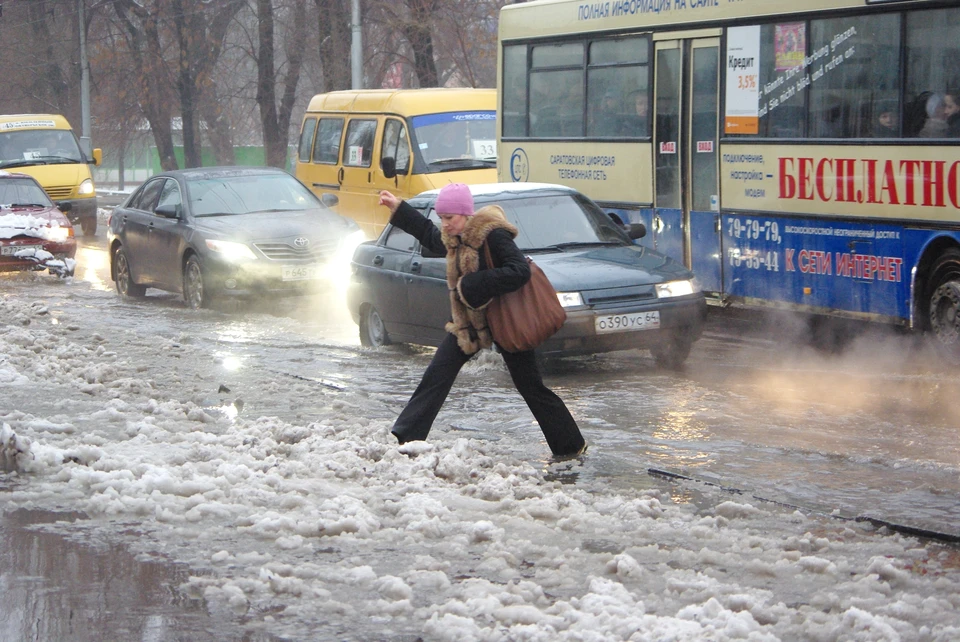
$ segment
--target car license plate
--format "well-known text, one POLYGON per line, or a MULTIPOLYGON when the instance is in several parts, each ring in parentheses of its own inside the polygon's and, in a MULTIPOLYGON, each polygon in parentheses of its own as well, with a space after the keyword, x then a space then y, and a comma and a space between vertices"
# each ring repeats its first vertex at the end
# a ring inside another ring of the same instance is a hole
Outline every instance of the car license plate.
POLYGON ((19 245, 15 246, 6 246, 0 247, 0 255, 7 256, 13 256, 18 252, 22 250, 28 249, 37 250, 42 249, 42 245, 19 245))
POLYGON ((320 278, 320 271, 319 266, 314 265, 300 266, 288 266, 282 266, 282 281, 308 280, 320 278))
POLYGON ((644 312, 615 315, 597 316, 595 319, 595 329, 597 334, 653 329, 660 328, 660 320, 659 311, 644 312))

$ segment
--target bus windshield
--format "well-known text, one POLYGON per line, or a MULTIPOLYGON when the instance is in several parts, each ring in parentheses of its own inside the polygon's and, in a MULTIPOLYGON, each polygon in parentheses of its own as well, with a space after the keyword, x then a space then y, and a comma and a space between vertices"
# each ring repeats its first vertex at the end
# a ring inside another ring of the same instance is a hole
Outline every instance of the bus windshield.
POLYGON ((480 167, 493 167, 496 163, 496 111, 472 111, 470 112, 451 112, 416 116, 411 119, 414 137, 420 153, 431 172, 449 171, 480 167))
POLYGON ((0 168, 6 168, 36 165, 85 162, 76 139, 72 132, 66 130, 48 129, 38 129, 36 130, 23 130, 0 133, 0 168))

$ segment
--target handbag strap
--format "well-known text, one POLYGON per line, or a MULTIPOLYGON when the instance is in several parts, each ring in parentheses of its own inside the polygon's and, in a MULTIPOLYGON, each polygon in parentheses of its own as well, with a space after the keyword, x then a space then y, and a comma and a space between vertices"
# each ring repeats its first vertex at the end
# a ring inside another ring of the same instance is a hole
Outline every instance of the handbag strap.
POLYGON ((487 260, 487 269, 493 269, 496 267, 493 261, 492 255, 490 249, 489 244, 485 239, 483 244, 485 251, 485 256, 487 260))

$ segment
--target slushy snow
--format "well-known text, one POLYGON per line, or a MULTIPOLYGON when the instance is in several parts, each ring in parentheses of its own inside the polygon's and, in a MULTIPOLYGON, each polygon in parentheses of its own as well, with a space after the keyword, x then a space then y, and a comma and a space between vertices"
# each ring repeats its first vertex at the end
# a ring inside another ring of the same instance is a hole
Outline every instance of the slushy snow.
MULTIPOLYGON (((0 293, 0 456, 12 480, 3 507, 82 511, 103 532, 137 531, 126 542, 133 551, 186 563, 196 572, 182 590, 250 628, 293 639, 369 639, 404 635, 439 641, 729 641, 951 641, 960 639, 960 573, 956 548, 829 517, 803 514, 710 488, 687 488, 668 482, 631 493, 605 488, 600 479, 581 486, 557 481, 498 442, 438 434, 429 441, 398 446, 389 432, 392 423, 347 391, 334 395, 323 413, 298 423, 238 412, 234 405, 213 406, 179 398, 176 377, 178 345, 162 337, 86 331, 71 321, 69 309, 55 320, 44 305, 0 293), (150 365, 128 348, 136 342, 154 345, 150 365), (42 413, 25 399, 46 398, 42 413)), ((590 465, 587 460, 555 464, 570 467, 590 465)))

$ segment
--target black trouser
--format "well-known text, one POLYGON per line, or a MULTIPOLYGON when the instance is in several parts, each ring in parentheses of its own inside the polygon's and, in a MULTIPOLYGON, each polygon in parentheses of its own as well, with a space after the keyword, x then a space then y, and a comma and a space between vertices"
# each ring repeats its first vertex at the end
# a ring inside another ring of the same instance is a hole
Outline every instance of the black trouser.
MULTIPOLYGON (((553 454, 558 456, 578 453, 585 443, 576 423, 561 399, 544 385, 533 351, 515 353, 501 352, 515 385, 536 419, 553 454)), ((461 350, 454 335, 448 334, 438 348, 419 385, 393 426, 392 432, 401 443, 426 439, 435 419, 463 365, 471 358, 461 350)))

